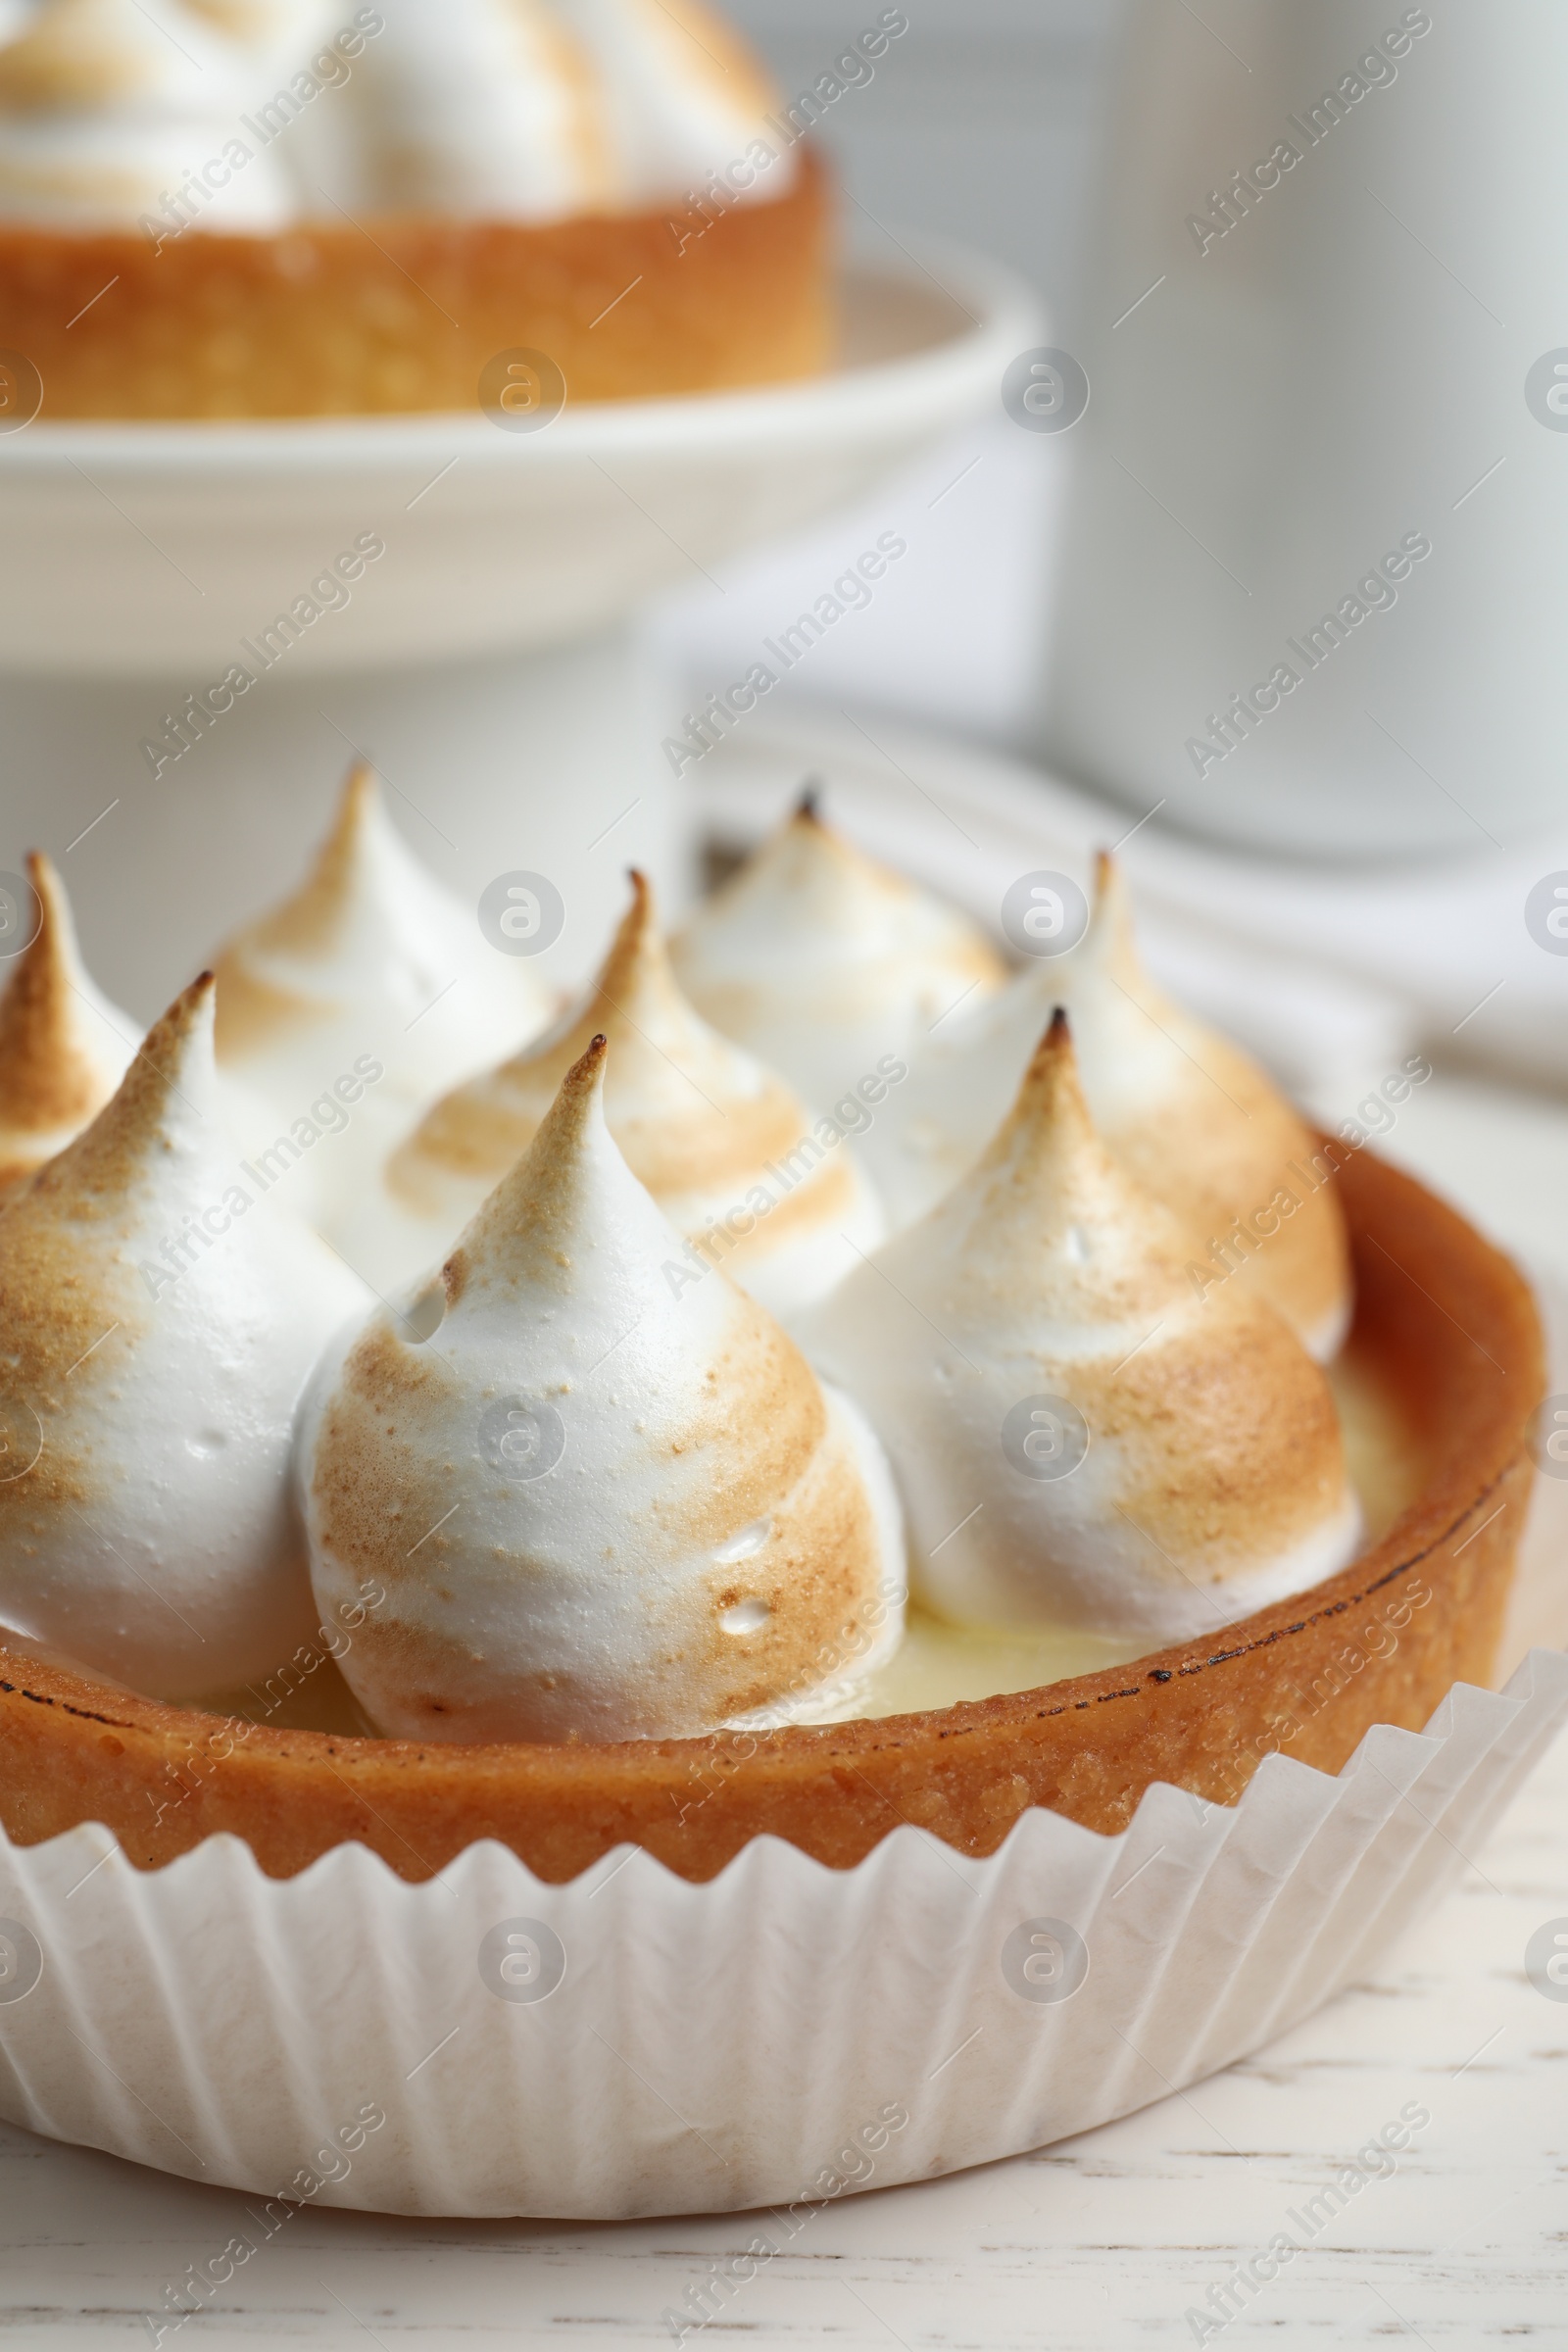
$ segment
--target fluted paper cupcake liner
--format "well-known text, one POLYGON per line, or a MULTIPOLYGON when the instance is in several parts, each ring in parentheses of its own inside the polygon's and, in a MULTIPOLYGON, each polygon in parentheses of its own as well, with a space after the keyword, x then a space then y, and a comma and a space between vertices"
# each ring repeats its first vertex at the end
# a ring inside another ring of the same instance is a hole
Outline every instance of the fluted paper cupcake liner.
POLYGON ((609 2217, 790 2204, 947 2172, 1048 2142, 1129 2112, 1255 2049, 1354 1980, 1461 1866, 1568 1712, 1568 1656, 1536 1650, 1500 1694, 1457 1685, 1422 1734, 1376 1727, 1337 1778, 1270 1756, 1233 1809, 1158 1785, 1115 1838, 1034 1810, 991 1858, 967 1859, 913 1826, 897 1830, 857 1868, 836 1873, 770 1838, 754 1841, 713 1883, 690 1886, 636 1849, 622 1849, 568 1886, 546 1885, 496 1843, 477 1844, 427 1884, 405 1884, 363 1847, 339 1847, 292 1882, 268 1881, 239 1840, 218 1837, 156 1874, 137 1873, 98 1824, 26 1849, 0 1840, 0 2114, 30 2129, 257 2196, 256 2231, 279 2225, 290 2200, 426 2215, 609 2217))

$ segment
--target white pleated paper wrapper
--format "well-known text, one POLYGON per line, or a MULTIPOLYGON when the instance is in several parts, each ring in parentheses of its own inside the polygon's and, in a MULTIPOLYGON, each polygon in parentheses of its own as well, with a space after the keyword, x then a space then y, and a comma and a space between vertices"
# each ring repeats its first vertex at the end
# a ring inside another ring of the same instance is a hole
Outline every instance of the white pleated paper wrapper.
POLYGON ((686 1885, 638 1849, 621 1849, 567 1886, 545 1885, 497 1843, 476 1844, 426 1885, 404 1884, 363 1846, 338 1847, 291 1882, 268 1881, 240 1840, 218 1837, 154 1875, 135 1871, 100 1824, 31 1848, 0 1847, 0 2115, 37 2132, 257 2195, 431 2216, 620 2217, 772 2205, 937 2175, 1043 2144, 1125 2114, 1253 2050, 1355 1980, 1462 1865, 1568 1713, 1568 1656, 1536 1649, 1500 1694, 1456 1685, 1423 1734, 1375 1727, 1337 1778, 1271 1756, 1233 1809, 1156 1785, 1124 1834, 1107 1838, 1044 1810, 1027 1813, 993 1857, 967 1859, 913 1826, 898 1830, 854 1870, 833 1872, 771 1838, 755 1840, 710 1885, 686 1885))

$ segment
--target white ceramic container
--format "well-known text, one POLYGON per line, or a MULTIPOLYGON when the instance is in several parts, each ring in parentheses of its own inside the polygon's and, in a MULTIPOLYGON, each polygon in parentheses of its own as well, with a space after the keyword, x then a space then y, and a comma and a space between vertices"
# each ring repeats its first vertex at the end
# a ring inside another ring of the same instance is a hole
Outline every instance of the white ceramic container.
POLYGON ((1345 0, 1217 0, 1202 9, 1135 0, 1121 56, 1089 293, 1071 331, 1093 397, 1071 443, 1079 471, 1043 742, 1057 765, 1144 812, 1163 798, 1159 823, 1325 860, 1490 851, 1488 833, 1509 844, 1561 812, 1560 648, 1568 618, 1568 324, 1561 294, 1561 221, 1568 205, 1568 14, 1552 0, 1449 8, 1345 0))

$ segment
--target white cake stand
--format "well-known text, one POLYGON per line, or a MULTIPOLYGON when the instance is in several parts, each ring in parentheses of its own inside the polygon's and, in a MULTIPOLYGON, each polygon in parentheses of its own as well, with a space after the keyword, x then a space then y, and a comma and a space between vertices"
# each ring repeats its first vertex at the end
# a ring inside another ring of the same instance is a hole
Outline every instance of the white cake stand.
POLYGON ((967 253, 925 245, 906 266, 852 269, 843 282, 844 356, 824 378, 772 391, 566 408, 540 430, 501 430, 483 414, 226 425, 37 423, 0 440, 0 730, 5 773, 0 868, 37 841, 63 860, 103 983, 143 1015, 156 1011, 223 928, 294 875, 352 745, 374 758, 415 849, 467 896, 514 866, 549 873, 568 909, 553 961, 566 974, 591 960, 621 894, 620 870, 632 856, 668 877, 678 860, 678 829, 659 740, 674 713, 656 710, 632 649, 631 616, 654 593, 865 494, 995 400, 1004 365, 1040 332, 1029 294, 1009 274, 967 253), (263 632, 310 591, 337 556, 369 540, 383 545, 337 605, 305 623, 262 671, 263 632), (156 775, 142 745, 240 662, 258 681, 156 775))

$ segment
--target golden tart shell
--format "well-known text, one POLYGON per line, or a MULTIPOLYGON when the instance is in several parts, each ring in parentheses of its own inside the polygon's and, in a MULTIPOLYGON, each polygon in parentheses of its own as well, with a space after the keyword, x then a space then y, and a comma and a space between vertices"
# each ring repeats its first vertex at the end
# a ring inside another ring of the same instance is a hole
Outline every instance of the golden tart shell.
POLYGON ((1423 1436, 1427 1470, 1414 1502, 1351 1565, 1303 1596, 1271 1606, 1206 1640, 1042 1689, 894 1718, 755 1735, 591 1745, 442 1746, 262 1728, 132 1697, 0 1649, 0 1820, 14 1841, 33 1844, 87 1820, 107 1823, 136 1866, 155 1869, 218 1832, 245 1838, 267 1875, 291 1877, 340 1841, 362 1841, 406 1880, 425 1879, 476 1839, 497 1839, 547 1881, 567 1881, 624 1842, 638 1843, 689 1881, 710 1879, 756 1835, 778 1836, 833 1867, 852 1867, 900 1824, 916 1823, 968 1854, 992 1852, 1028 1806, 1048 1807, 1102 1833, 1118 1833, 1155 1781, 1230 1803, 1272 1748, 1336 1774, 1375 1723, 1420 1730, 1455 1681, 1490 1683, 1533 1474, 1529 1444, 1544 1378, 1542 1333, 1531 1292, 1512 1264, 1419 1184, 1375 1157, 1337 1147, 1357 1289, 1356 1338, 1423 1436))
POLYGON ((820 371, 831 355, 827 197, 821 165, 803 148, 793 185, 782 197, 734 207, 706 226, 680 203, 637 215, 587 216, 547 223, 375 217, 362 227, 344 217, 297 222, 274 234, 224 235, 192 228, 157 248, 143 231, 73 232, 12 222, 0 226, 0 349, 26 359, 42 377, 41 418, 246 418, 473 410, 482 370, 503 352, 542 352, 563 374, 568 403, 703 392, 799 379, 820 371))

